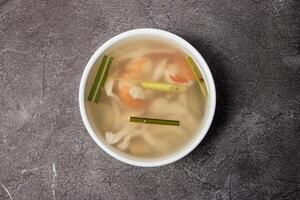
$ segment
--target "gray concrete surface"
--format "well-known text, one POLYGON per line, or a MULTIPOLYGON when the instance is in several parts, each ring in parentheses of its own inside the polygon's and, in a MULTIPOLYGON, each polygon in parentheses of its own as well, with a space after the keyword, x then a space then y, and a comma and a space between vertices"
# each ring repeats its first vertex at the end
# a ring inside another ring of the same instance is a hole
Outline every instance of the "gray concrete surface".
POLYGON ((300 73, 300 6, 298 0, 247 0, 153 1, 47 0, 0 0, 0 199, 52 199, 56 200, 115 199, 196 199, 237 199, 300 199, 299 149, 300 73), (80 78, 84 67, 92 53, 105 41, 114 35, 127 30, 142 27, 160 28, 176 33, 189 41, 201 52, 211 68, 216 82, 218 97, 218 104, 215 120, 205 140, 193 152, 183 159, 173 164, 157 168, 138 168, 121 163, 104 153, 90 138, 80 118, 77 97, 80 78))

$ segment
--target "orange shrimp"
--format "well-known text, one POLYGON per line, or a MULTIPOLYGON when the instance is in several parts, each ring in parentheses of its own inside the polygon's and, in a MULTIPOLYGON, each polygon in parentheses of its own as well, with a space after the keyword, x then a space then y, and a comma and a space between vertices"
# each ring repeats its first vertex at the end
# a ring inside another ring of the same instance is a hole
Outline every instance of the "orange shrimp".
MULTIPOLYGON (((152 52, 154 53, 146 54, 142 57, 137 58, 130 62, 125 68, 121 78, 126 79, 139 79, 150 80, 153 73, 153 68, 151 68, 151 62, 154 59, 167 59, 167 63, 164 74, 165 78, 168 82, 184 84, 189 84, 193 83, 195 78, 191 69, 186 60, 185 55, 179 52, 171 53, 166 52, 160 54, 152 52)), ((135 82, 129 81, 120 81, 118 87, 118 95, 121 99, 128 107, 136 109, 145 108, 148 104, 141 94, 143 90, 135 82)))
POLYGON ((184 84, 187 83, 193 82, 195 78, 191 68, 188 64, 186 59, 184 55, 181 53, 177 53, 179 52, 171 54, 171 60, 172 64, 167 66, 169 66, 169 68, 173 67, 171 68, 177 67, 174 69, 168 69, 170 70, 168 75, 171 82, 182 83, 184 84))
POLYGON ((159 53, 153 52, 144 55, 152 59, 157 60, 167 59, 168 61, 166 68, 165 74, 165 78, 170 82, 186 84, 193 82, 195 78, 191 69, 187 62, 187 61, 183 53, 179 52, 169 53, 171 52, 161 52, 159 53))
MULTIPOLYGON (((138 87, 134 82, 128 81, 120 81, 118 87, 118 94, 121 99, 127 106, 131 108, 138 109, 146 107, 147 103, 147 101, 140 97, 136 97, 132 96, 132 89, 136 89, 133 87, 138 87)), ((141 57, 143 58, 138 58, 134 60, 127 65, 125 69, 125 71, 121 77, 121 78, 126 79, 139 79, 146 76, 150 73, 151 73, 151 63, 150 59, 141 57)))

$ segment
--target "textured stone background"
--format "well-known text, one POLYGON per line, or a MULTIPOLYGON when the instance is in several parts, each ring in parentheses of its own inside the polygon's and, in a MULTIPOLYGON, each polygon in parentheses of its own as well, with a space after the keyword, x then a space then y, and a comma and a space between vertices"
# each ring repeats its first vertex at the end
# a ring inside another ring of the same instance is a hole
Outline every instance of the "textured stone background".
POLYGON ((249 0, 153 1, 48 0, 0 0, 0 199, 71 199, 166 199, 243 199, 300 199, 300 172, 299 140, 300 84, 300 2, 296 0, 249 0), (130 29, 142 27, 151 27, 164 29, 180 35, 193 44, 202 54, 207 61, 214 75, 217 87, 218 101, 217 111, 213 125, 204 141, 193 152, 183 159, 173 164, 158 168, 140 168, 127 165, 117 161, 102 151, 89 136, 80 118, 77 98, 79 82, 84 67, 92 53, 105 41, 114 35, 130 29))

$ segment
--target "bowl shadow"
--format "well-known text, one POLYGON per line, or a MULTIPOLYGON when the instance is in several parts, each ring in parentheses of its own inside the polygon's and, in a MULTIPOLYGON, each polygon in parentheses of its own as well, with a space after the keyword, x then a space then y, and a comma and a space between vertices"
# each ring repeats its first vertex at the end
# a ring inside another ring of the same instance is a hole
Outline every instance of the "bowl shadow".
POLYGON ((230 86, 229 82, 230 78, 230 71, 225 69, 231 69, 227 66, 232 64, 230 60, 224 56, 221 52, 216 51, 208 42, 203 41, 199 39, 188 36, 181 36, 197 49, 206 61, 212 73, 215 82, 216 90, 216 109, 214 118, 210 128, 207 134, 203 140, 188 156, 192 158, 193 161, 198 162, 204 163, 213 153, 213 143, 222 132, 222 129, 233 115, 232 108, 230 104, 233 91, 230 86))

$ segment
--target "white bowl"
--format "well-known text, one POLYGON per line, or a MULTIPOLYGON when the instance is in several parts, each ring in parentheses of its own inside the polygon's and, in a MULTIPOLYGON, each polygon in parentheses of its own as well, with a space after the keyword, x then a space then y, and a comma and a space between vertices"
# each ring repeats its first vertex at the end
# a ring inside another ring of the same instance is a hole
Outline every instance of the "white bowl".
POLYGON ((81 79, 79 91, 79 103, 81 116, 86 127, 90 135, 97 144, 106 152, 113 157, 121 161, 132 165, 146 167, 152 167, 165 165, 176 161, 180 159, 190 153, 203 139, 208 131, 210 126, 212 122, 215 111, 216 101, 216 94, 214 81, 208 65, 198 51, 190 44, 185 40, 178 36, 169 32, 157 29, 135 29, 120 34, 112 38, 99 47, 90 59, 85 68, 81 79), (142 160, 137 158, 128 156, 125 154, 113 148, 102 139, 98 137, 89 121, 85 105, 86 97, 86 91, 85 91, 87 79, 91 69, 99 57, 114 44, 119 42, 125 39, 134 37, 136 36, 153 36, 162 38, 177 44, 185 50, 188 54, 192 56, 200 68, 203 74, 207 84, 208 88, 208 104, 207 110, 204 115, 203 124, 196 134, 194 140, 176 153, 164 158, 154 160, 149 158, 149 160, 145 159, 142 160))

